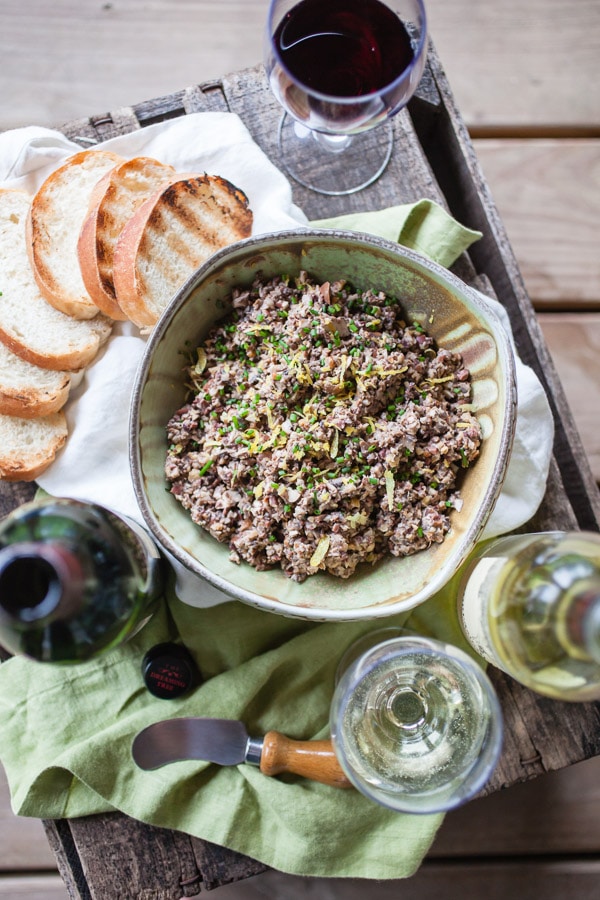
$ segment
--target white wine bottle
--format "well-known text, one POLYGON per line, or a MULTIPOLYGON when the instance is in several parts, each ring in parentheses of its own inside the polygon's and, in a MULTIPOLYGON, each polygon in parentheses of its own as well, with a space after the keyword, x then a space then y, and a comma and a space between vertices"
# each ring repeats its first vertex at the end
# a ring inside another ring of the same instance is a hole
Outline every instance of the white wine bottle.
POLYGON ((559 700, 586 701, 600 698, 600 535, 590 532, 548 532, 498 538, 481 545, 467 563, 458 582, 458 609, 461 626, 467 639, 478 654, 536 692, 559 700))
POLYGON ((12 654, 24 655, 41 662, 64 663, 83 662, 117 646, 138 631, 154 612, 163 586, 164 561, 150 536, 134 522, 98 505, 67 499, 48 498, 41 501, 26 504, 10 513, 0 524, 0 644, 12 654))

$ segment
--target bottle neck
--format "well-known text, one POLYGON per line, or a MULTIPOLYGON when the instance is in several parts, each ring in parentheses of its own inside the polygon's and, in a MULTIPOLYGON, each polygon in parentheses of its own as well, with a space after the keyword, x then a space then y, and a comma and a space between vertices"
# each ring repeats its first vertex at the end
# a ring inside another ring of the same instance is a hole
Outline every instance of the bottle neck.
POLYGON ((66 619, 71 617, 81 608, 86 578, 84 569, 78 557, 66 546, 57 542, 40 543, 24 542, 7 546, 0 551, 0 621, 24 626, 39 625, 58 619, 66 619))
POLYGON ((594 578, 585 583, 578 586, 577 592, 572 595, 565 611, 564 627, 568 641, 600 664, 600 578, 594 578))

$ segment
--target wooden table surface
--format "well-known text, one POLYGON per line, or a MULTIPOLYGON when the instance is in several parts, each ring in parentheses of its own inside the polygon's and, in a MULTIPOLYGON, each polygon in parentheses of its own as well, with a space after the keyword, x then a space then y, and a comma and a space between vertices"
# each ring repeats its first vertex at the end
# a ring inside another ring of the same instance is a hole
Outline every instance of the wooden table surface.
MULTIPOLYGON (((500 10, 485 1, 475 13, 470 2, 447 4, 431 1, 430 8, 435 40, 518 259, 523 276, 574 411, 596 479, 600 477, 597 423, 599 374, 596 350, 600 344, 600 282, 598 244, 599 97, 594 76, 600 40, 599 4, 580 0, 576 4, 531 0, 505 3, 500 10), (460 19, 472 22, 472 29, 459 28, 460 19), (485 36, 493 32, 493 47, 485 36), (568 62, 569 78, 563 76, 568 62)), ((11 105, 3 107, 0 128, 33 122, 56 123, 149 98, 257 60, 265 3, 199 3, 193 15, 186 3, 153 3, 151 11, 133 2, 119 4, 59 3, 37 18, 6 0, 0 12, 0 35, 13 52, 0 78, 11 105), (226 8, 235 29, 246 23, 233 60, 199 74, 200 63, 226 56, 210 41, 226 8), (186 42, 189 18, 206 36, 197 60, 186 42), (49 53, 40 42, 52 40, 51 71, 41 68, 49 53), (89 38, 93 27, 93 49, 84 55, 86 33, 89 38), (164 37, 168 25, 175 39, 166 50, 164 37), (119 78, 119 66, 132 78, 119 78), (186 64, 196 73, 186 79, 186 64)), ((513 809, 513 838, 483 822, 486 810, 502 809, 502 794, 473 804, 450 815, 430 858, 474 854, 523 853, 523 810, 530 798, 547 798, 541 785, 554 775, 508 791, 516 799, 503 807, 513 809)), ((556 815, 535 820, 539 835, 529 838, 529 852, 598 852, 599 846, 583 828, 568 831, 556 815)), ((0 817, 0 835, 12 830, 6 870, 50 865, 42 848, 36 862, 14 840, 13 821, 4 828, 0 817)), ((571 806, 585 816, 593 796, 584 777, 575 778, 575 767, 561 773, 572 794, 571 806)), ((436 863, 430 863, 410 884, 411 896, 425 897, 429 878, 435 879, 436 863)), ((296 881, 277 882, 277 875, 269 875, 273 896, 303 896, 296 881)), ((584 891, 594 872, 587 866, 568 873, 584 891)), ((221 888, 222 896, 252 896, 251 887, 221 888)), ((530 764, 540 769, 566 764, 549 753, 540 766, 539 758, 530 764)), ((0 896, 7 896, 18 887, 0 876, 0 896)), ((473 871, 459 873, 477 896, 473 871)), ((36 884, 29 889, 21 878, 19 896, 35 896, 36 884)), ((43 897, 51 896, 52 882, 45 882, 43 897)), ((427 127, 428 118, 421 108, 421 128, 427 127)), ((518 879, 521 873, 513 866, 511 878, 518 879)), ((590 510, 572 510, 587 517, 590 510)), ((591 477, 585 491, 591 497, 591 477)), ((547 882, 557 888, 560 878, 547 882)))

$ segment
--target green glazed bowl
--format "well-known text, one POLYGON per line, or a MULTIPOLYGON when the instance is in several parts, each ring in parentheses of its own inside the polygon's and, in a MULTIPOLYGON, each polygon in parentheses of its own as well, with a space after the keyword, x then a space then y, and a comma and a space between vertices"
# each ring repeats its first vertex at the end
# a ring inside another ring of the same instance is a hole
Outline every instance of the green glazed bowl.
POLYGON ((231 597, 273 613, 320 621, 375 619, 411 609, 438 591, 453 575, 477 541, 499 495, 510 456, 516 417, 516 393, 513 348, 499 320, 477 293, 440 266, 392 242, 362 234, 316 230, 301 230, 253 237, 219 251, 192 276, 172 300, 150 336, 135 381, 130 422, 130 456, 134 488, 145 522, 157 541, 185 567, 231 597), (465 473, 460 488, 463 507, 452 512, 451 527, 443 542, 405 558, 386 557, 374 565, 363 565, 347 580, 320 572, 299 584, 287 578, 280 569, 258 572, 246 563, 237 565, 229 560, 229 549, 193 523, 189 514, 169 492, 164 472, 167 421, 186 402, 185 350, 197 346, 215 322, 229 311, 227 299, 235 286, 249 286, 258 274, 265 279, 281 274, 296 275, 303 269, 319 281, 349 279, 360 291, 370 287, 399 297, 410 321, 419 321, 439 345, 461 354, 471 374, 474 406, 484 434, 480 457, 465 473))

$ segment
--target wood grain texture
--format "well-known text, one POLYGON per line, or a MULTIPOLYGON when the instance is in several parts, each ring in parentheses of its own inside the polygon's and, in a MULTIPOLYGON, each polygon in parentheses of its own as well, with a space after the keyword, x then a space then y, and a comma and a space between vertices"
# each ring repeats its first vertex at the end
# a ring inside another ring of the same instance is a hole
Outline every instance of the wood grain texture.
POLYGON ((24 869, 32 871, 54 869, 56 865, 55 858, 46 840, 42 824, 39 820, 14 816, 11 810, 9 788, 3 768, 0 765, 0 878, 3 873, 24 869))
MULTIPOLYGON (((50 4, 43 0, 4 0, 0 6, 0 92, 4 100, 0 112, 0 130, 27 124, 54 124, 124 106, 175 91, 260 62, 262 55, 262 32, 269 0, 204 0, 194 3, 184 0, 55 0, 50 4)), ((589 130, 600 125, 600 87, 597 77, 597 61, 600 56, 600 5, 594 0, 577 0, 576 14, 572 0, 507 0, 474 4, 469 0, 428 0, 427 7, 431 30, 468 126, 481 130, 549 128, 589 130)))
POLYGON ((522 900, 564 900, 567 896, 581 900, 597 900, 600 861, 594 860, 532 862, 528 860, 492 861, 479 861, 471 859, 463 862, 447 861, 426 862, 414 876, 406 880, 369 883, 355 879, 317 879, 288 876, 272 871, 256 877, 245 883, 226 886, 219 890, 218 900, 328 900, 424 900, 456 900, 506 900, 509 896, 522 900))
POLYGON ((235 852, 181 833, 154 827, 113 813, 45 823, 48 839, 57 856, 59 870, 77 900, 118 900, 122 897, 151 900, 176 900, 235 881, 246 879, 267 869, 264 864, 235 852))
POLYGON ((48 874, 46 875, 29 875, 20 877, 12 876, 0 876, 0 900, 68 900, 69 895, 63 882, 58 874, 48 874))
POLYGON ((474 147, 522 271, 526 287, 536 309, 600 309, 600 140, 550 140, 474 140, 474 147))
POLYGON ((448 813, 429 853, 429 858, 474 857, 494 856, 500 849, 505 856, 552 856, 558 854, 598 854, 600 850, 600 834, 598 809, 600 804, 600 756, 566 769, 548 774, 485 798, 476 800, 466 806, 448 813))
POLYGON ((232 70, 257 63, 262 55, 262 29, 267 7, 265 0, 204 0, 200 4, 182 0, 108 0, 57 0, 50 5, 43 0, 30 0, 25 4, 12 0, 4 0, 0 6, 0 49, 7 64, 0 73, 0 91, 4 97, 11 97, 10 112, 3 103, 0 129, 33 123, 51 125, 175 92, 183 86, 202 82, 232 70))
POLYGON ((600 313, 540 313, 539 320, 542 330, 577 424, 588 459, 596 480, 600 485, 600 313))
POLYGON ((566 134, 572 131, 597 134, 600 123, 600 87, 597 77, 598 60, 600 56, 600 5, 594 0, 507 0, 495 3, 474 3, 470 0, 430 0, 427 4, 433 36, 465 121, 476 134, 500 132, 508 136, 520 131, 528 134, 557 131, 566 134))

